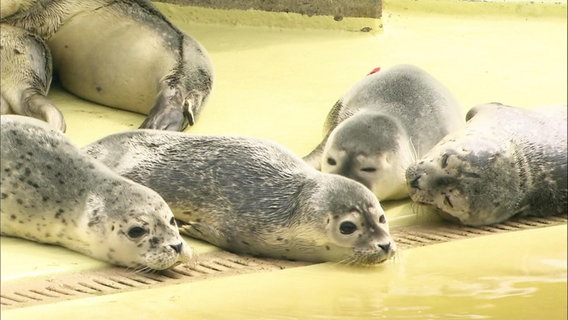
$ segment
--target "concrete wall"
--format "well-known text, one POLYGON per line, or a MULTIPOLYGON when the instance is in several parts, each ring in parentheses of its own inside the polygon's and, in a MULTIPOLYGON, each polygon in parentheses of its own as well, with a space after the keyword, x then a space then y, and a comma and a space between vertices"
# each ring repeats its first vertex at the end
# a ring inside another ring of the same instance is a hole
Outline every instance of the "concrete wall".
POLYGON ((219 9, 234 9, 245 10, 252 9, 264 11, 275 12, 296 13, 309 16, 333 16, 336 20, 340 20, 344 17, 373 18, 380 18, 382 11, 382 0, 281 0, 155 0, 155 2, 159 2, 219 9))

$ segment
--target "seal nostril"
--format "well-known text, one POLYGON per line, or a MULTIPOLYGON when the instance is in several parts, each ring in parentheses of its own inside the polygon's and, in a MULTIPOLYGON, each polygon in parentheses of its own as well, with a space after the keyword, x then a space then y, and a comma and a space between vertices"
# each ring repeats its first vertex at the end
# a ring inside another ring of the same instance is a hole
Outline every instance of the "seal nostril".
POLYGON ((418 174, 410 183, 410 187, 413 188, 420 190, 421 190, 419 186, 419 180, 422 176, 422 174, 418 174))
POLYGON ((180 253, 181 253, 183 245, 183 243, 180 243, 176 245, 170 245, 170 246, 175 252, 179 254, 180 253))
POLYGON ((389 252, 391 245, 391 243, 389 242, 386 244, 378 244, 378 247, 382 249, 383 251, 388 252, 389 252))

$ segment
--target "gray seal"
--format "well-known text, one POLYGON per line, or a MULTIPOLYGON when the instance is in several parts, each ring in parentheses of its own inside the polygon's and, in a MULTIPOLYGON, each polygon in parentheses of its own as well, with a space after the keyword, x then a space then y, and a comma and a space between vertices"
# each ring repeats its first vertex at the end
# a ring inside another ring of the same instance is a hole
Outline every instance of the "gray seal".
POLYGON ((405 179, 406 168, 418 159, 448 133, 464 125, 460 107, 450 92, 438 81, 420 68, 410 65, 398 65, 388 69, 371 73, 353 85, 334 106, 328 115, 324 128, 325 138, 311 153, 304 158, 309 164, 324 172, 339 174, 361 182, 371 190, 381 201, 408 197, 405 179))
POLYGON ((139 270, 160 270, 168 268, 177 263, 190 261, 192 254, 190 248, 180 236, 174 216, 162 198, 155 192, 146 187, 123 178, 99 162, 88 156, 74 145, 61 133, 42 121, 28 117, 13 115, 3 115, 0 120, 1 132, 1 236, 18 237, 38 242, 59 245, 106 262, 139 270))
POLYGON ((439 209, 443 216, 467 225, 476 226, 494 224, 504 221, 514 216, 543 216, 567 213, 568 198, 567 175, 567 106, 525 109, 492 103, 474 107, 468 114, 466 127, 450 134, 441 141, 418 162, 407 170, 407 181, 411 191, 410 196, 413 201, 433 206, 439 209))
MULTIPOLYGON (((65 89, 82 98, 101 104, 148 115, 140 127, 169 130, 182 130, 193 123, 209 97, 213 84, 213 68, 205 48, 189 36, 177 28, 147 0, 86 0, 82 1, 66 0, 25 0, 18 5, 8 6, 9 12, 3 13, 2 26, 8 25, 26 30, 46 42, 43 55, 51 53, 55 70, 62 85, 65 89)), ((36 65, 34 70, 42 79, 51 77, 51 66, 45 63, 36 65)), ((29 76, 19 81, 12 76, 13 87, 23 87, 22 82, 30 82, 29 76)), ((19 51, 26 54, 39 51, 37 46, 32 46, 19 51)), ((12 106, 12 111, 27 110, 27 105, 12 106)), ((6 52, 10 52, 14 47, 5 47, 6 52)), ((30 112, 21 115, 36 115, 30 112)))
POLYGON ((168 203, 177 219, 185 223, 182 229, 191 236, 232 252, 265 257, 316 262, 329 261, 362 265, 379 264, 394 255, 395 248, 383 210, 375 196, 361 184, 341 176, 321 173, 307 165, 304 161, 282 146, 262 139, 230 136, 206 136, 149 130, 138 130, 108 136, 86 147, 88 153, 120 174, 157 191, 168 203))

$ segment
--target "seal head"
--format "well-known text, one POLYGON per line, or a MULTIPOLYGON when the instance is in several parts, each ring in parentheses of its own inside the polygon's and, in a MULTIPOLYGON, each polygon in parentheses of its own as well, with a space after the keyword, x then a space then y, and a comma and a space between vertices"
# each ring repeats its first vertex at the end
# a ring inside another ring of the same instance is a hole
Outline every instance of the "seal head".
POLYGON ((418 162, 407 170, 406 177, 412 200, 437 207, 443 215, 464 224, 475 226, 498 223, 516 215, 531 215, 542 216, 562 213, 566 213, 567 197, 566 122, 566 108, 556 108, 551 112, 539 109, 527 110, 496 104, 488 104, 475 107, 468 114, 468 122, 465 129, 451 133, 442 140, 418 162))
POLYGON ((391 183, 395 181, 404 181, 406 168, 415 161, 415 156, 410 143, 410 139, 398 121, 390 116, 379 112, 368 112, 357 114, 341 123, 332 132, 324 149, 321 171, 341 175, 360 182, 368 188, 381 199, 394 199, 406 197, 408 192, 405 184, 391 183))

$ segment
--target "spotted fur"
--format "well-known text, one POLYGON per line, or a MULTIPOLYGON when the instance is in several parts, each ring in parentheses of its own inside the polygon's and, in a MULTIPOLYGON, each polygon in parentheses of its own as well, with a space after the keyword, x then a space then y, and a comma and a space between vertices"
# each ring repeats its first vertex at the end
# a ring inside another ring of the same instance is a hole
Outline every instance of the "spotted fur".
POLYGON ((13 236, 44 243, 59 245, 103 261, 132 268, 165 269, 180 261, 188 261, 192 251, 179 234, 172 212, 162 198, 152 190, 119 176, 99 162, 84 154, 63 135, 43 122, 31 118, 4 114, 0 119, 1 131, 1 232, 3 236, 13 236))
POLYGON ((542 216, 558 214, 567 214, 568 197, 567 176, 567 117, 566 106, 529 110, 494 103, 475 107, 468 113, 466 129, 449 134, 417 163, 409 168, 406 175, 412 200, 437 207, 445 216, 464 224, 473 226, 486 225, 502 222, 514 216, 542 216))
POLYGON ((184 222, 183 230, 191 236, 234 252, 267 257, 311 261, 331 261, 358 264, 376 264, 384 261, 393 255, 395 249, 382 208, 374 195, 359 183, 337 175, 323 174, 310 167, 288 150, 274 143, 254 138, 223 136, 201 136, 178 133, 143 130, 112 135, 85 147, 88 153, 122 175, 156 190, 168 203, 177 219, 184 222))

